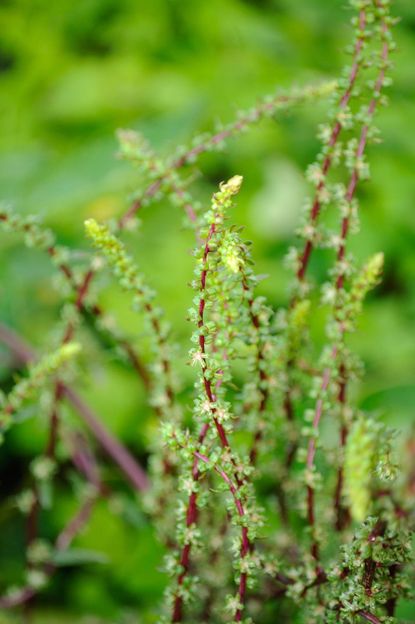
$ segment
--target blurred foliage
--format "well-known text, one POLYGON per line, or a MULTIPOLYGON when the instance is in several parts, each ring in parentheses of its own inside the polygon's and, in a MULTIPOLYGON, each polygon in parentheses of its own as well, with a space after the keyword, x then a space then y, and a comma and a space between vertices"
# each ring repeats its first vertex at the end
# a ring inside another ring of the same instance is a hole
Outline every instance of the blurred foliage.
MULTIPOLYGON (((60 241, 79 248, 86 247, 82 222, 88 215, 102 220, 120 214, 141 182, 128 164, 115 160, 117 127, 131 127, 142 131, 157 150, 166 154, 197 131, 213 128, 215 120, 231 121, 238 109, 249 106, 260 96, 280 88, 338 76, 345 59, 344 48, 351 36, 343 0, 212 0, 203 3, 186 0, 89 0, 48 3, 43 0, 2 0, 0 8, 0 195, 22 212, 40 214, 56 231, 60 241)), ((415 299, 415 151, 413 145, 415 126, 413 63, 415 56, 415 4, 396 0, 394 13, 403 19, 397 29, 398 47, 390 107, 382 111, 378 121, 384 142, 370 153, 372 180, 362 189, 362 230, 351 244, 359 260, 381 249, 386 255, 384 283, 370 299, 353 343, 368 369, 359 400, 368 409, 379 411, 386 421, 409 431, 414 423, 415 299)), ((281 261, 292 240, 306 190, 302 172, 317 152, 316 127, 324 118, 325 102, 301 107, 276 122, 266 121, 239 140, 233 140, 224 154, 203 156, 194 188, 207 200, 216 183, 237 172, 246 180, 234 221, 246 225, 247 236, 253 240, 258 272, 270 275, 261 288, 275 306, 286 301, 287 274, 281 261)), ((165 581, 158 569, 163 555, 150 528, 126 493, 121 505, 99 505, 86 532, 77 540, 77 547, 102 552, 110 562, 75 566, 56 576, 49 590, 37 601, 32 623, 62 622, 151 622, 165 581)), ((158 291, 179 339, 187 339, 190 330, 184 319, 192 294, 187 285, 192 275, 192 234, 182 228, 182 216, 177 209, 162 202, 143 210, 136 256, 158 291)), ((51 268, 46 259, 22 248, 16 237, 0 235, 0 317, 39 348, 59 318, 59 296, 50 287, 51 268)), ((87 373, 95 388, 84 393, 114 431, 140 456, 154 424, 141 389, 135 383, 133 375, 109 356, 106 362, 94 364, 87 373)), ((10 434, 0 466, 8 465, 11 475, 2 473, 1 495, 15 493, 24 479, 25 464, 44 445, 45 427, 29 419, 10 434)), ((20 522, 6 523, 0 540, 1 578, 19 578, 24 533, 20 522)), ((53 536, 74 508, 67 486, 63 476, 55 509, 42 520, 42 532, 53 536)), ((105 288, 101 301, 115 312, 121 324, 133 334, 136 321, 128 311, 128 304, 115 287, 105 288)), ((0 372, 5 384, 8 360, 1 350, 0 372)), ((401 606, 401 617, 411 618, 413 605, 401 606)), ((311 268, 319 276, 324 269, 321 258, 311 268)), ((20 622, 19 616, 3 615, 0 622, 20 622)), ((0 508, 1 521, 13 512, 7 505, 0 508)))

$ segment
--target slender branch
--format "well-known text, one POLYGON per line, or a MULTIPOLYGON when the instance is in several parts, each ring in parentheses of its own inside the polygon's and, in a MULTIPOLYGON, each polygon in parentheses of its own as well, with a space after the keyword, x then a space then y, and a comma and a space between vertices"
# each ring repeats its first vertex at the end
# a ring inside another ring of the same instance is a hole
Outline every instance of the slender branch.
MULTIPOLYGON (((376 81, 373 96, 369 104, 368 113, 369 119, 374 116, 375 111, 385 78, 385 67, 389 54, 389 45, 386 40, 383 44, 381 55, 382 66, 376 81)), ((348 511, 342 507, 343 477, 343 469, 340 464, 338 471, 335 495, 336 527, 339 531, 348 520, 348 511)), ((350 214, 344 216, 341 225, 341 240, 337 255, 337 263, 341 263, 345 256, 347 238, 350 227, 350 214)), ((346 403, 347 371, 344 362, 341 362, 339 367, 338 400, 339 404, 343 409, 346 403)), ((350 205, 354 197, 359 179, 359 171, 357 166, 353 171, 346 194, 346 200, 350 205)), ((362 128, 359 142, 355 158, 359 159, 363 156, 367 143, 369 129, 369 125, 367 122, 362 128)), ((348 436, 348 428, 346 424, 343 424, 340 431, 340 448, 344 449, 346 445, 348 436)), ((344 282, 344 273, 339 273, 336 283, 336 288, 338 292, 343 288, 344 282)), ((388 28, 384 20, 382 23, 382 33, 385 34, 388 28)))
MULTIPOLYGON (((333 152, 341 134, 343 126, 337 115, 331 129, 328 145, 329 151, 324 158, 322 166, 322 178, 316 188, 310 214, 310 225, 314 226, 319 218, 321 207, 321 197, 326 185, 326 180, 333 163, 333 152)), ((359 13, 359 33, 356 38, 353 55, 353 63, 345 89, 339 100, 339 111, 345 110, 349 104, 353 94, 354 88, 362 67, 362 61, 361 57, 365 41, 366 11, 363 7, 359 13)), ((287 381, 283 401, 283 410, 288 422, 293 422, 294 416, 291 382, 291 373, 294 362, 290 359, 286 364, 286 371, 287 381)), ((304 280, 313 249, 313 243, 309 238, 305 243, 299 262, 296 277, 301 284, 304 280)), ((294 441, 288 450, 285 463, 286 469, 290 468, 293 461, 299 444, 294 441)), ((295 297, 290 303, 291 309, 295 302, 295 297)))
MULTIPOLYGON (((210 405, 215 401, 210 380, 206 378, 206 364, 205 360, 206 356, 204 335, 200 332, 199 337, 199 350, 202 366, 202 374, 205 391, 210 405)), ((191 549, 191 543, 189 542, 184 544, 180 556, 181 571, 177 580, 177 584, 179 588, 182 586, 189 572, 191 549)), ((215 225, 212 224, 207 235, 204 246, 203 259, 203 268, 200 279, 200 292, 204 293, 206 285, 207 270, 206 265, 208 256, 210 252, 209 244, 215 232, 215 225)), ((197 522, 198 515, 197 502, 197 492, 193 490, 188 499, 186 514, 186 527, 188 528, 197 522)), ((172 617, 172 622, 177 623, 182 622, 183 614, 183 597, 181 592, 177 592, 174 599, 172 617)), ((199 459, 195 453, 192 471, 192 479, 196 484, 200 478, 199 459)), ((205 299, 203 295, 200 298, 198 314, 199 314, 198 327, 203 327, 204 322, 205 299)), ((205 423, 202 427, 198 439, 199 445, 203 444, 210 427, 210 423, 205 423)), ((214 411, 213 418, 217 420, 214 411)))
POLYGON ((109 488, 102 483, 99 473, 99 467, 85 436, 80 431, 76 431, 68 435, 69 440, 68 441, 71 451, 71 458, 73 463, 80 473, 84 475, 87 481, 103 495, 107 495, 109 492, 109 488))
MULTIPOLYGON (((23 221, 19 219, 18 230, 27 236, 31 235, 38 239, 42 239, 41 246, 55 263, 74 289, 76 290, 77 286, 71 267, 63 259, 59 249, 55 242, 53 235, 50 230, 40 233, 39 227, 34 223, 27 220, 23 221), (47 240, 46 246, 45 244, 45 240, 47 240)), ((0 221, 7 225, 11 223, 12 219, 10 214, 5 210, 0 210, 0 221)))
MULTIPOLYGON (((62 385, 58 380, 55 384, 52 412, 49 421, 49 439, 44 454, 49 459, 54 460, 57 440, 59 431, 59 403, 62 397, 63 391, 62 385)), ((38 517, 41 506, 39 489, 34 481, 32 488, 33 498, 33 503, 27 519, 27 540, 29 545, 36 539, 37 533, 38 517)), ((91 277, 89 271, 79 289, 76 302, 76 306, 78 313, 83 305, 83 298, 85 297, 91 277)), ((75 331, 75 326, 73 322, 69 321, 66 327, 63 339, 62 344, 68 344, 71 340, 75 331)), ((53 245, 47 249, 52 256, 56 253, 53 245)), ((73 274, 64 272, 73 282, 73 274)))
POLYGON ((71 387, 63 385, 63 393, 76 410, 102 447, 111 458, 119 467, 130 482, 139 493, 148 490, 150 485, 146 472, 128 450, 108 431, 99 418, 71 387))
MULTIPOLYGON (((202 270, 200 278, 200 292, 198 328, 199 328, 199 350, 201 362, 202 378, 206 396, 214 425, 222 448, 231 451, 231 447, 225 429, 217 417, 216 398, 208 372, 207 358, 204 329, 205 325, 206 285, 208 273, 208 257, 211 251, 210 246, 211 240, 216 232, 216 226, 215 221, 211 225, 205 243, 203 257, 202 270)), ((235 613, 235 622, 241 622, 246 595, 247 573, 242 571, 239 580, 239 586, 238 590, 240 606, 235 613)), ((242 558, 246 557, 252 548, 247 529, 244 525, 242 528, 241 547, 240 553, 242 558)), ((235 475, 237 491, 239 492, 242 482, 236 470, 235 475)), ((242 506, 238 511, 239 514, 245 515, 242 506)), ((232 457, 232 465, 236 468, 234 460, 232 457)), ((237 505, 242 505, 239 499, 237 505)), ((221 474, 223 479, 227 475, 221 474)), ((231 487, 230 483, 227 484, 231 487)))
MULTIPOLYGON (((199 449, 213 423, 220 444, 223 449, 229 452, 234 470, 234 476, 238 493, 243 483, 239 475, 225 428, 219 419, 218 414, 216 390, 209 369, 209 355, 206 349, 206 326, 205 311, 207 303, 207 283, 210 273, 209 258, 215 249, 214 238, 218 233, 224 218, 222 212, 226 201, 239 190, 242 179, 237 176, 222 186, 220 192, 214 196, 213 203, 216 207, 213 218, 210 222, 209 228, 202 245, 202 266, 198 283, 199 300, 196 318, 198 333, 197 337, 198 349, 195 361, 199 362, 201 367, 201 382, 207 405, 206 409, 210 415, 211 421, 202 425, 198 440, 199 449)), ((180 555, 181 570, 178 576, 177 583, 179 590, 183 584, 189 572, 191 548, 191 543, 187 542, 183 545, 180 555)), ((238 595, 240 605, 235 612, 235 622, 241 622, 246 598, 247 572, 241 572, 239 579, 238 595)), ((197 522, 198 515, 196 486, 188 498, 186 513, 186 528, 190 527, 197 522)), ((181 622, 183 617, 183 597, 181 591, 177 591, 173 600, 172 622, 181 622)), ((241 558, 246 557, 252 548, 247 529, 244 525, 242 529, 241 548, 240 552, 241 558)), ((200 477, 198 451, 195 455, 192 470, 192 479, 196 484, 200 477)))
MULTIPOLYGON (((232 495, 235 505, 237 513, 243 522, 246 515, 243 503, 240 498, 238 484, 235 485, 224 470, 216 466, 215 465, 215 470, 227 484, 232 495)), ((240 622, 242 619, 243 611, 246 598, 246 594, 248 574, 246 571, 240 572, 238 592, 239 602, 239 606, 235 614, 235 622, 240 622)), ((247 557, 252 550, 252 544, 248 535, 248 530, 246 526, 242 525, 241 530, 241 540, 240 555, 242 560, 247 557)), ((209 458, 195 451, 195 455, 205 463, 209 463, 209 458)))
MULTIPOLYGON (((281 108, 310 98, 328 94, 335 87, 335 83, 327 83, 317 87, 309 86, 291 95, 277 95, 270 100, 262 102, 252 109, 241 114, 239 118, 220 131, 207 136, 205 140, 190 148, 182 154, 175 158, 173 157, 169 165, 161 170, 158 176, 144 191, 139 198, 135 199, 127 211, 119 218, 118 225, 120 229, 124 229, 137 212, 141 209, 144 203, 155 196, 173 171, 179 170, 188 164, 193 164, 201 154, 212 150, 234 135, 242 132, 250 126, 271 115, 281 108)), ((193 215, 189 217, 194 220, 193 215)))
MULTIPOLYGON (((62 393, 68 400, 71 403, 102 447, 111 458, 119 467, 137 491, 140 492, 147 490, 150 486, 148 478, 145 471, 131 454, 106 428, 102 423, 100 419, 94 412, 73 389, 65 384, 62 384, 62 393)), ((37 358, 35 351, 14 332, 8 328, 4 324, 0 324, 0 340, 8 346, 21 363, 26 364, 37 358)))
MULTIPOLYGON (((345 198, 349 208, 349 212, 342 218, 339 238, 340 240, 336 257, 336 266, 340 266, 345 257, 347 239, 350 228, 350 207, 355 195, 360 176, 357 164, 352 171, 347 188, 345 198)), ((326 394, 331 380, 332 368, 327 366, 323 373, 319 396, 315 406, 313 425, 314 435, 309 439, 307 454, 307 469, 311 472, 314 467, 314 459, 316 447, 316 437, 322 413, 324 400, 323 398, 326 394)), ((385 66, 389 53, 389 42, 384 40, 381 51, 381 67, 374 88, 373 95, 369 104, 367 112, 369 119, 373 118, 385 78, 385 66)), ((307 483, 307 515, 310 528, 315 529, 315 515, 314 508, 315 502, 314 485, 307 483)), ((367 144, 369 129, 369 121, 362 126, 356 154, 356 162, 358 163, 363 155, 367 144)), ((346 370, 344 367, 340 382, 339 396, 341 404, 345 402, 346 380, 346 370)), ((339 271, 335 283, 335 289, 337 296, 344 289, 344 271, 339 271)), ((342 341, 346 332, 346 328, 337 309, 335 309, 335 318, 342 341)), ((319 561, 319 545, 314 535, 311 546, 311 554, 315 560, 319 561)), ((335 361, 339 352, 338 345, 332 345, 330 360, 335 361)), ((388 28, 384 19, 382 25, 382 35, 386 33, 388 28)), ((346 443, 347 431, 343 434, 344 444, 346 443)), ((341 500, 341 489, 337 496, 341 500)), ((340 366, 344 365, 341 361, 340 366)))
MULTIPOLYGON (((365 33, 366 19, 366 11, 364 7, 359 13, 359 34, 356 39, 354 53, 354 61, 349 76, 346 88, 340 99, 338 107, 340 111, 344 110, 349 104, 357 78, 362 68, 362 61, 361 57, 366 37, 365 33)), ((337 143, 343 128, 342 124, 337 117, 333 124, 328 145, 330 150, 323 161, 322 168, 323 177, 317 186, 313 200, 310 215, 310 220, 311 226, 315 224, 320 214, 321 208, 321 196, 326 184, 326 179, 333 162, 333 150, 337 143)), ((300 282, 304 280, 313 249, 313 244, 311 240, 307 240, 300 258, 299 266, 297 272, 297 277, 300 282)))
MULTIPOLYGON (((248 299, 249 313, 252 326, 256 336, 256 359, 258 380, 259 398, 256 417, 259 424, 254 436, 249 455, 250 461, 254 467, 256 463, 260 443, 263 437, 263 431, 261 426, 268 403, 269 399, 269 376, 262 365, 265 359, 265 345, 260 333, 261 323, 259 316, 255 311, 254 306, 254 298, 252 292, 248 299)), ((245 293, 250 293, 246 274, 242 270, 242 286, 245 293)))
POLYGON ((67 550, 75 537, 79 534, 87 523, 89 519, 95 503, 99 497, 98 495, 94 497, 88 498, 80 508, 77 513, 66 526, 59 535, 56 541, 56 549, 59 551, 67 550))
MULTIPOLYGON (((187 541, 182 548, 179 558, 181 569, 177 579, 177 584, 179 588, 182 586, 189 572, 190 567, 191 543, 187 541)), ((186 511, 186 529, 196 524, 198 519, 197 492, 193 490, 188 499, 186 511)), ((183 614, 183 597, 180 592, 175 595, 173 604, 172 619, 173 624, 182 622, 183 614)), ((192 479, 196 485, 201 475, 199 468, 199 459, 195 456, 192 468, 192 479)), ((203 444, 209 429, 209 424, 205 423, 200 432, 198 439, 199 447, 203 444)))
MULTIPOLYGON (((62 388, 60 384, 56 382, 51 413, 49 419, 49 435, 47 443, 43 453, 44 457, 53 461, 55 460, 55 456, 58 433, 59 420, 58 411, 58 404, 60 400, 62 392, 62 388)), ((28 546, 36 539, 38 530, 38 518, 41 505, 40 492, 35 480, 34 479, 32 486, 32 505, 27 518, 27 542, 28 546)))
MULTIPOLYGON (((58 536, 55 543, 55 547, 57 551, 64 551, 68 549, 76 536, 83 530, 89 519, 96 501, 98 497, 90 497, 81 505, 78 511, 58 536)), ((40 590, 31 586, 27 585, 8 595, 0 596, 0 608, 9 609, 26 603, 32 599, 40 590)), ((43 571, 48 577, 52 576, 57 567, 51 562, 44 565, 43 571)))
MULTIPOLYGON (((61 552, 67 550, 77 535, 81 532, 88 522, 94 506, 100 496, 108 493, 108 490, 100 478, 98 466, 96 465, 95 460, 89 450, 85 448, 85 441, 79 433, 78 438, 78 442, 82 441, 73 454, 73 459, 74 463, 79 470, 84 473, 88 480, 94 487, 95 491, 89 494, 85 501, 81 505, 76 513, 70 520, 57 537, 55 543, 55 552, 61 552)), ((40 588, 35 588, 29 585, 18 589, 18 590, 0 597, 0 608, 12 608, 29 602, 40 592, 40 588)), ((52 560, 42 565, 42 571, 49 579, 56 571, 56 566, 52 560)), ((37 490, 35 491, 36 501, 36 512, 38 512, 40 505, 37 490)), ((31 534, 31 542, 35 539, 37 533, 31 534)))
POLYGON ((378 617, 371 613, 365 610, 360 610, 359 612, 358 610, 358 615, 363 619, 369 622, 371 622, 371 624, 381 624, 381 620, 378 617))
MULTIPOLYGON (((307 516, 309 525, 312 530, 311 554, 317 563, 320 559, 319 544, 315 536, 316 521, 315 516, 315 488, 309 481, 306 486, 307 494, 307 516)), ((310 474, 314 467, 314 461, 316 450, 316 437, 312 436, 309 441, 307 451, 306 467, 310 474)), ((320 395, 316 403, 312 426, 314 433, 318 431, 319 425, 323 410, 323 399, 320 395)), ((323 373, 320 391, 323 397, 328 389, 331 377, 331 370, 327 367, 323 373)), ((335 360, 337 353, 337 347, 333 346, 331 353, 331 358, 335 360)), ((316 572, 318 575, 319 569, 317 566, 316 572)))
MULTIPOLYGON (((362 580, 362 584, 364 588, 365 592, 368 597, 372 596, 372 586, 374 582, 376 570, 378 566, 376 561, 370 556, 364 560, 362 580)), ((369 535, 367 539, 369 544, 375 542, 376 538, 380 536, 384 535, 385 531, 387 527, 386 522, 382 521, 378 521, 369 535)))
MULTIPOLYGON (((340 463, 338 469, 334 496, 335 526, 336 530, 340 532, 349 523, 351 518, 348 508, 344 506, 342 501, 344 484, 344 470, 343 463, 340 463)), ((340 428, 340 449, 345 450, 348 434, 348 427, 343 423, 340 428)), ((346 382, 344 381, 339 383, 339 392, 338 401, 341 407, 345 405, 346 382)), ((340 365, 340 376, 342 373, 343 365, 340 365)))

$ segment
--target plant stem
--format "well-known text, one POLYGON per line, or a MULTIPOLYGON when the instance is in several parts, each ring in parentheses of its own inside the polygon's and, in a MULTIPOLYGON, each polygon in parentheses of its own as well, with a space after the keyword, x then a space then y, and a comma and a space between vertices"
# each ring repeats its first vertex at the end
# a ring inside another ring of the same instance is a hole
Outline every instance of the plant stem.
MULTIPOLYGON (((106 428, 102 423, 100 417, 93 412, 93 411, 73 389, 65 384, 62 384, 62 391, 64 395, 71 403, 102 447, 111 458, 120 468, 129 481, 138 492, 146 491, 150 486, 148 478, 145 471, 131 454, 106 428)), ((0 324, 0 341, 8 346, 20 363, 26 364, 36 359, 36 352, 14 332, 3 324, 0 324)))
MULTIPOLYGON (((80 507, 76 514, 64 528, 56 539, 55 545, 56 551, 64 551, 69 548, 73 540, 82 530, 89 520, 94 505, 97 499, 96 497, 90 497, 80 507)), ((32 599, 40 590, 28 585, 27 585, 9 595, 0 596, 0 608, 5 609, 9 609, 26 603, 32 599)), ((48 577, 52 576, 57 567, 52 563, 48 563, 43 566, 43 571, 48 577)))
MULTIPOLYGON (((354 61, 350 73, 347 86, 343 94, 340 99, 338 107, 340 111, 345 109, 348 105, 353 93, 353 90, 361 68, 361 55, 365 40, 364 30, 366 25, 366 9, 361 9, 359 13, 359 29, 362 34, 357 36, 354 51, 354 61)), ((321 208, 321 203, 320 199, 322 190, 325 188, 325 179, 328 174, 332 164, 332 155, 329 153, 324 159, 322 166, 322 172, 324 177, 317 186, 312 205, 310 216, 310 222, 313 226, 319 217, 321 208)), ((300 257, 300 261, 297 273, 297 279, 301 282, 304 280, 314 246, 311 240, 307 240, 300 257)), ((331 133, 328 145, 333 150, 338 140, 343 127, 340 121, 336 120, 332 126, 331 133)))
MULTIPOLYGON (((331 380, 332 369, 328 366, 323 373, 320 391, 320 398, 317 400, 313 422, 313 429, 315 433, 310 439, 308 445, 306 466, 310 472, 314 469, 314 461, 316 446, 316 438, 323 408, 323 400, 321 396, 326 394, 331 380)), ((381 67, 374 87, 374 91, 368 107, 368 118, 373 118, 385 78, 385 66, 389 53, 389 43, 384 40, 381 51, 381 67)), ((347 239, 350 226, 350 211, 342 218, 340 232, 340 243, 338 247, 336 258, 336 264, 338 267, 345 257, 347 239)), ((314 486, 307 484, 307 515, 310 528, 315 529, 315 499, 314 486)), ((356 165, 352 171, 347 188, 345 198, 350 207, 354 198, 359 180, 359 171, 356 165)), ((362 158, 367 144, 369 128, 369 124, 365 123, 362 127, 356 153, 357 162, 362 158)), ((344 373, 341 377, 338 395, 341 404, 345 403, 346 381, 346 369, 342 361, 339 366, 344 373)), ((344 342, 345 328, 337 309, 335 309, 335 320, 338 325, 340 341, 344 342)), ((344 288, 344 273, 340 271, 335 282, 335 287, 337 294, 344 288)), ((313 537, 311 547, 311 554, 318 563, 319 557, 319 548, 317 540, 313 537)), ((335 361, 339 352, 339 345, 333 345, 331 349, 331 361, 335 361)), ((339 491, 337 495, 339 501, 341 500, 342 490, 342 476, 338 476, 339 491)), ((348 433, 347 429, 342 434, 343 447, 346 443, 348 433)), ((386 33, 388 29, 385 21, 382 21, 382 34, 386 33)))
POLYGON ((336 86, 333 84, 324 84, 319 87, 306 87, 297 94, 289 95, 276 95, 272 100, 261 103, 249 111, 245 112, 236 120, 230 123, 226 128, 210 135, 199 144, 188 149, 184 154, 172 159, 170 164, 164 169, 160 171, 159 176, 149 184, 140 197, 134 200, 128 210, 119 218, 118 225, 120 229, 124 229, 130 221, 141 208, 146 200, 155 196, 172 171, 176 171, 190 163, 194 163, 200 155, 215 148, 234 135, 242 132, 251 125, 257 123, 263 118, 268 116, 280 108, 305 100, 310 97, 316 97, 327 94, 336 86))

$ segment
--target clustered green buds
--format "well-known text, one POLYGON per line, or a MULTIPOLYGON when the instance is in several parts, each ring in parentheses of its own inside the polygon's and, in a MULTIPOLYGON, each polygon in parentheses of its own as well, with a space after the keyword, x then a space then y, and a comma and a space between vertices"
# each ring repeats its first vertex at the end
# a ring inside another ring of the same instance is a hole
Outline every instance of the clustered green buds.
POLYGON ((27 376, 18 381, 9 394, 3 398, 3 403, 0 415, 0 429, 3 433, 12 423, 13 417, 21 408, 24 402, 30 399, 52 378, 59 373, 64 365, 78 355, 81 349, 78 343, 69 342, 61 346, 55 351, 46 355, 35 364, 29 367, 27 376))
POLYGON ((357 521, 362 522, 369 514, 370 506, 372 498, 371 485, 374 476, 376 465, 376 459, 378 448, 377 429, 376 425, 373 421, 361 418, 354 423, 349 434, 345 452, 344 472, 345 478, 345 493, 348 498, 352 515, 357 521))
MULTIPOLYGON (((127 130, 119 131, 120 156, 135 165, 147 187, 133 196, 131 206, 114 228, 88 218, 84 228, 97 253, 84 277, 64 264, 70 258, 57 246, 53 234, 33 221, 0 209, 0 226, 24 235, 26 243, 48 253, 76 289, 76 297, 63 307, 63 346, 34 365, 3 400, 0 430, 11 426, 15 413, 77 354, 79 346, 69 341, 85 315, 92 318, 94 326, 111 337, 111 344, 134 356, 134 349, 90 300, 84 302, 91 278, 106 263, 121 286, 132 298, 133 309, 143 317, 150 342, 143 349, 144 364, 135 361, 149 395, 153 432, 149 463, 151 487, 144 504, 166 549, 165 569, 169 582, 159 624, 231 622, 249 624, 280 620, 332 624, 368 621, 374 624, 394 622, 397 600, 407 595, 411 515, 401 494, 407 486, 403 478, 394 485, 398 471, 393 460, 394 434, 375 420, 357 410, 350 390, 361 368, 348 346, 350 332, 356 331, 365 298, 381 279, 384 255, 376 254, 359 268, 348 250, 349 237, 359 229, 358 190, 370 174, 366 146, 379 140, 373 119, 389 81, 392 21, 387 0, 351 0, 355 37, 351 48, 352 60, 340 80, 269 97, 213 133, 200 135, 167 158, 159 157, 141 134, 127 130), (234 200, 241 189, 242 176, 236 175, 220 185, 206 211, 191 195, 186 171, 203 153, 220 149, 227 140, 291 105, 330 95, 332 104, 328 122, 320 126, 321 151, 305 174, 312 190, 298 234, 303 248, 290 250, 287 260, 294 273, 288 306, 277 311, 256 291, 260 279, 254 272, 250 243, 243 239, 242 228, 232 225, 234 200), (188 382, 179 392, 174 375, 181 355, 171 344, 171 330, 148 282, 114 229, 126 230, 139 208, 163 196, 182 209, 195 231, 197 243, 194 253, 193 298, 187 315, 192 327, 188 382), (313 282, 311 255, 322 251, 331 262, 322 286, 313 282)), ((58 468, 56 454, 47 452, 31 461, 32 488, 22 491, 15 499, 16 507, 30 519, 34 509, 50 507, 52 479, 58 468)), ((51 545, 41 539, 33 539, 27 551, 27 587, 34 592, 42 590, 59 558, 51 545)), ((87 504, 102 494, 94 482, 84 498, 87 504)))
POLYGON ((360 417, 352 426, 346 443, 344 465, 345 495, 347 496, 353 518, 361 523, 372 512, 371 506, 376 497, 376 481, 385 482, 393 481, 397 475, 397 468, 392 458, 391 441, 394 433, 380 423, 375 421, 368 417, 360 417))
POLYGON ((122 288, 132 293, 133 297, 133 308, 143 314, 153 338, 153 348, 155 360, 152 365, 154 372, 154 386, 152 400, 153 404, 163 408, 169 405, 172 399, 170 353, 170 347, 167 342, 170 328, 163 318, 163 312, 160 307, 154 305, 155 293, 146 283, 144 278, 137 268, 132 258, 126 251, 125 247, 117 237, 111 233, 109 227, 103 224, 98 224, 94 219, 90 219, 85 222, 85 229, 88 236, 106 259, 118 280, 122 288))
MULTIPOLYGON (((164 318, 162 309, 154 304, 155 293, 147 284, 145 278, 139 271, 133 259, 127 252, 121 241, 112 233, 107 225, 99 224, 92 218, 85 222, 86 233, 96 248, 102 253, 118 280, 121 287, 133 295, 132 305, 134 310, 142 314, 146 322, 147 328, 152 339, 152 360, 150 364, 151 384, 149 402, 158 415, 162 423, 171 423, 180 419, 180 412, 174 400, 174 383, 172 361, 173 348, 169 341, 170 329, 164 318)), ((175 505, 170 492, 176 487, 176 468, 177 460, 168 447, 162 446, 162 440, 158 439, 153 445, 150 469, 154 484, 153 490, 146 495, 146 507, 159 519, 157 523, 160 536, 167 542, 174 527, 174 513, 175 505), (170 515, 166 512, 170 508, 170 515)))
POLYGON ((64 272, 67 279, 71 279, 71 273, 67 272, 68 263, 71 255, 69 249, 61 245, 58 245, 53 231, 42 226, 38 217, 33 215, 23 216, 14 212, 10 207, 0 206, 0 227, 6 232, 14 233, 23 235, 23 239, 26 246, 47 253, 54 265, 59 269, 64 272))

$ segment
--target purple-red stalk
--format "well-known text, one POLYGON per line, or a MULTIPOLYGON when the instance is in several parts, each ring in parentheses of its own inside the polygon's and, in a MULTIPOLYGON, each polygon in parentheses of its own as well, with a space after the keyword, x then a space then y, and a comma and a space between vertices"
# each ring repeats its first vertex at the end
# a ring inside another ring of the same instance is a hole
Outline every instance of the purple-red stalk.
MULTIPOLYGON (((95 438, 111 459, 116 463, 135 489, 139 493, 147 490, 150 486, 148 478, 145 471, 139 464, 129 451, 109 432, 103 424, 101 418, 96 414, 93 411, 73 389, 66 384, 62 384, 62 392, 78 413, 87 426, 95 438)), ((0 341, 7 345, 19 362, 24 364, 28 364, 37 358, 35 351, 14 332, 3 324, 0 324, 0 341)))
MULTIPOLYGON (((210 380, 207 375, 205 339, 204 334, 200 331, 198 340, 204 391, 209 404, 212 420, 222 447, 230 450, 230 445, 224 428, 217 418, 216 409, 216 396, 210 380)), ((203 254, 203 268, 201 273, 199 286, 200 298, 198 312, 198 327, 201 331, 205 323, 204 315, 206 303, 205 295, 208 272, 207 263, 210 250, 209 246, 212 238, 217 231, 214 222, 210 227, 206 237, 203 254)), ((186 543, 182 548, 179 560, 182 568, 177 580, 178 587, 180 588, 188 574, 190 565, 191 543, 186 543)), ((197 522, 198 515, 197 502, 197 492, 192 492, 188 499, 186 513, 186 528, 197 522)), ((182 622, 183 614, 183 598, 179 591, 173 600, 172 623, 182 622)), ((240 577, 238 592, 241 605, 244 605, 246 596, 246 574, 242 573, 240 577)), ((243 526, 242 536, 241 556, 245 556, 251 548, 247 529, 243 526)), ((192 470, 192 479, 196 484, 199 479, 200 475, 198 454, 196 452, 192 470)), ((202 427, 198 438, 199 446, 203 443, 210 428, 210 423, 205 423, 202 427)), ((243 607, 235 613, 235 622, 240 622, 242 618, 243 607)), ((235 470, 235 478, 238 490, 241 486, 242 481, 235 470)))
MULTIPOLYGON (((368 107, 368 115, 372 118, 375 112, 377 103, 383 84, 385 76, 385 66, 389 53, 389 43, 385 41, 382 46, 381 59, 382 65, 375 84, 373 96, 368 107)), ((341 221, 340 242, 336 258, 337 265, 345 258, 346 245, 350 224, 350 212, 341 221)), ((307 515, 310 528, 315 528, 315 514, 314 510, 315 504, 314 488, 307 484, 307 515)), ((358 167, 355 167, 352 172, 346 192, 346 201, 350 205, 354 197, 359 179, 358 167)), ((362 128, 355 158, 360 159, 363 155, 367 144, 369 127, 366 123, 362 128)), ((314 466, 315 446, 315 437, 309 439, 306 464, 308 470, 312 470, 314 466)), ((313 429, 317 431, 322 414, 323 402, 321 398, 317 400, 313 422, 313 429)), ((328 366, 324 371, 320 390, 323 395, 327 391, 331 378, 331 370, 328 366)), ((345 367, 340 380, 339 398, 345 401, 346 383, 346 371, 345 367)), ((313 537, 311 547, 311 554, 317 563, 319 560, 319 548, 317 540, 313 537)), ((338 293, 344 288, 344 274, 340 273, 335 282, 335 287, 338 293)), ((337 356, 338 348, 334 344, 330 357, 334 361, 337 356)), ((340 334, 345 334, 345 329, 340 319, 336 319, 339 325, 340 334)), ((342 431, 342 438, 343 444, 345 446, 348 432, 342 431)), ((387 25, 383 22, 382 31, 387 32, 387 25)), ((338 495, 341 501, 341 489, 338 495)))

